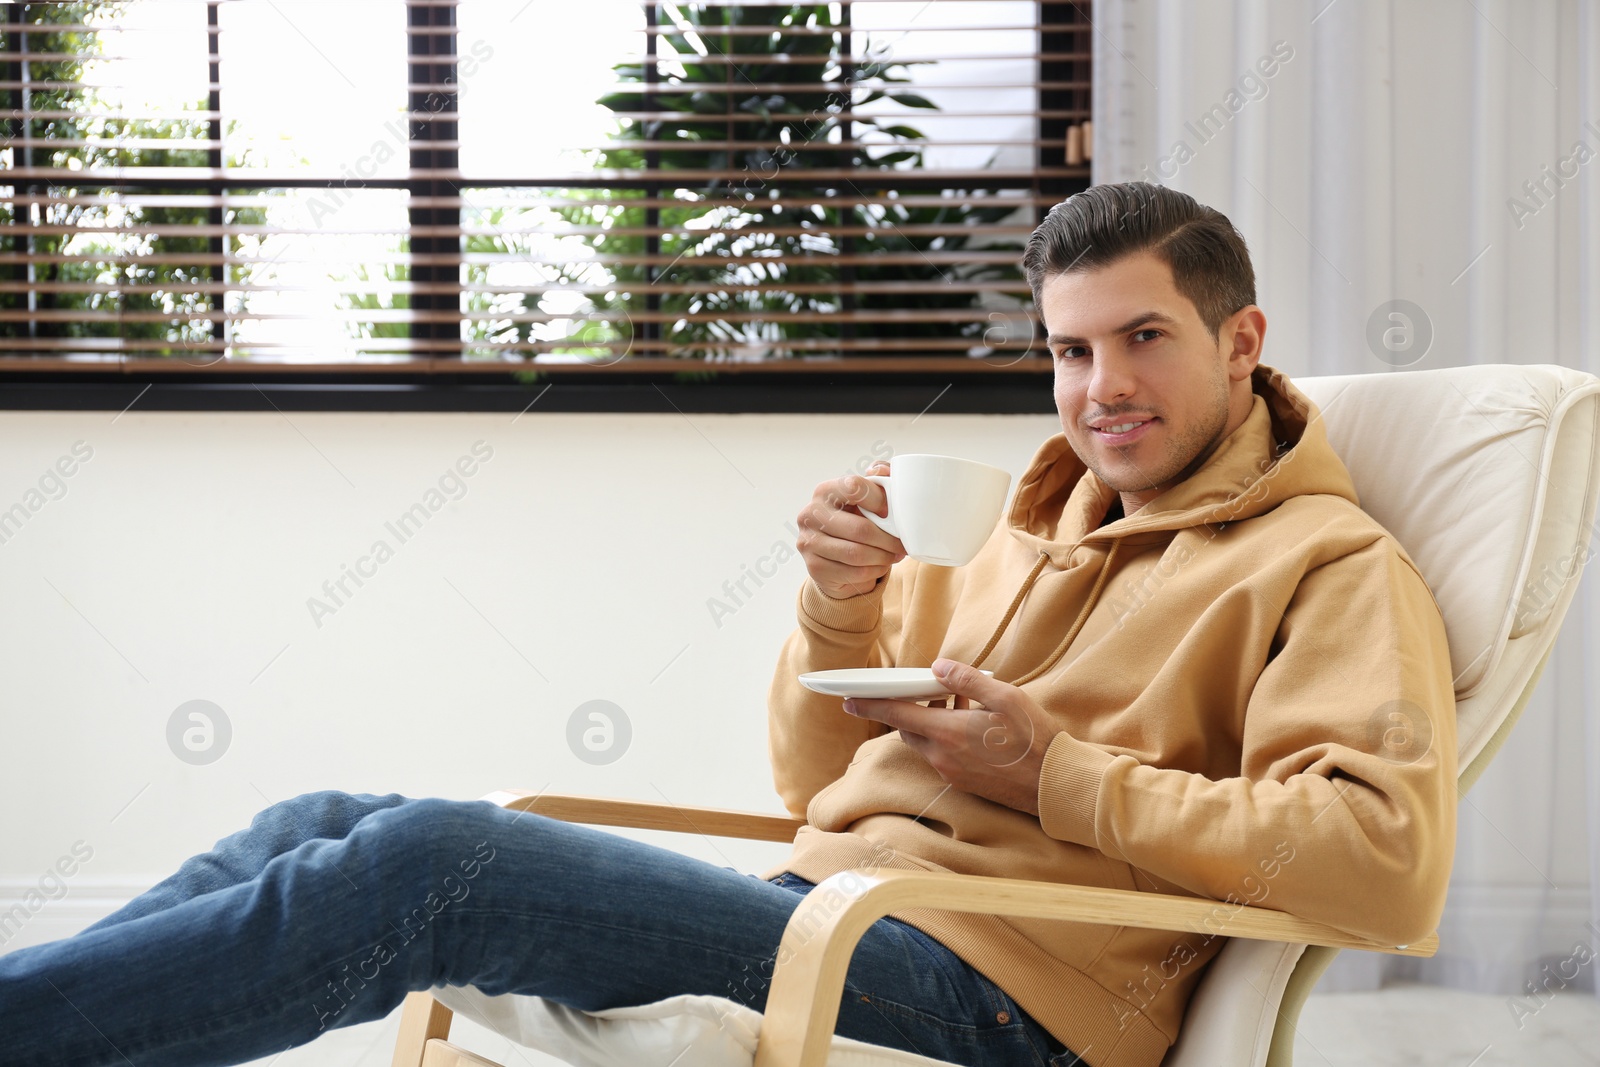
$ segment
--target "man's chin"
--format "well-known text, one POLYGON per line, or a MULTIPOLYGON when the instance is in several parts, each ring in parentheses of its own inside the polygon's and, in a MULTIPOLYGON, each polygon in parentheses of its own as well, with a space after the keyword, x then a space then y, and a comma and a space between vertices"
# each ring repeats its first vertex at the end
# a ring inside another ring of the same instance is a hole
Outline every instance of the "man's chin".
POLYGON ((1108 465, 1104 460, 1108 452, 1115 456, 1118 450, 1109 448, 1095 441, 1078 441, 1067 435, 1069 445, 1079 460, 1108 487, 1121 494, 1142 494, 1169 483, 1179 472, 1156 471, 1157 478, 1152 479, 1151 474, 1142 468, 1136 467, 1130 470, 1127 464, 1108 465))
POLYGON ((1110 488, 1120 494, 1145 494, 1170 486, 1171 476, 1153 479, 1143 471, 1131 473, 1125 469, 1117 470, 1091 464, 1085 464, 1097 477, 1110 488))

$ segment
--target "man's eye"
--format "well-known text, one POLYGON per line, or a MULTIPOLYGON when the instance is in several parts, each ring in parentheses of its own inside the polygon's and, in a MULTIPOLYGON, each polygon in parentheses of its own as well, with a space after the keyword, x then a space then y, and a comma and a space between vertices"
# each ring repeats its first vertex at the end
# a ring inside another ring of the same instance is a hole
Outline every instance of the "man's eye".
POLYGON ((1088 351, 1086 347, 1082 346, 1072 346, 1057 349, 1055 353, 1056 358, 1064 360, 1073 360, 1086 355, 1088 351))
POLYGON ((1135 340, 1152 340, 1161 335, 1161 330, 1152 328, 1137 331, 1134 335, 1135 340))

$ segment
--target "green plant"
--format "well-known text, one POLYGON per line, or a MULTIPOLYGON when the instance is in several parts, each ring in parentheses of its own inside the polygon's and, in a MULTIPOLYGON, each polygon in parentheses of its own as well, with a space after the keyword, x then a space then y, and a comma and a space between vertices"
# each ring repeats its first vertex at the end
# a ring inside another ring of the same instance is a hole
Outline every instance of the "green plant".
POLYGON ((595 257, 560 269, 559 282, 596 290, 587 298, 593 313, 560 350, 614 361, 617 351, 638 346, 646 317, 656 317, 669 356, 782 358, 836 348, 849 328, 860 338, 982 336, 983 321, 952 323, 931 318, 843 324, 846 292, 860 311, 974 308, 977 294, 946 283, 1018 275, 1014 268, 980 264, 935 264, 925 254, 959 252, 985 240, 982 227, 1014 213, 1015 203, 904 204, 892 176, 922 169, 924 133, 899 119, 861 116, 860 108, 883 99, 914 109, 935 109, 934 103, 905 89, 908 67, 868 48, 852 60, 843 23, 849 5, 803 4, 746 7, 667 2, 657 6, 669 28, 656 39, 663 62, 652 93, 643 91, 648 71, 636 62, 612 68, 626 87, 598 101, 620 116, 614 139, 630 143, 593 152, 597 168, 657 172, 677 203, 657 209, 657 217, 628 202, 644 192, 560 190, 562 199, 607 201, 555 210, 567 226, 587 232, 595 257), (888 294, 853 291, 852 282, 925 282, 914 292, 888 294), (903 262, 840 265, 839 254, 897 253, 903 262), (961 234, 928 235, 923 227, 961 227, 961 234), (675 173, 699 171, 736 177, 674 178, 675 173), (864 198, 862 189, 878 203, 837 205, 827 201, 864 198), (789 86, 784 92, 761 91, 768 83, 789 86), (624 118, 655 110, 661 118, 624 118), (766 26, 772 33, 731 33, 766 26), (824 32, 792 35, 799 28, 824 32))
MULTIPOLYGON (((83 312, 82 316, 29 315, 34 335, 71 338, 117 338, 171 343, 136 349, 137 354, 194 358, 193 344, 211 341, 210 298, 195 287, 213 280, 206 266, 172 261, 210 253, 209 237, 182 231, 215 221, 206 207, 163 206, 120 199, 121 187, 96 183, 96 170, 108 167, 207 167, 206 150, 182 146, 181 141, 209 138, 208 122, 179 113, 170 118, 129 120, 112 116, 118 108, 93 87, 79 85, 85 63, 103 52, 99 33, 52 26, 111 24, 124 9, 118 5, 85 0, 76 3, 27 4, 29 50, 52 58, 27 60, 29 81, 54 86, 30 91, 29 111, 67 113, 67 117, 28 119, 23 134, 46 143, 34 148, 36 162, 58 169, 59 178, 33 189, 52 197, 33 214, 17 212, 15 202, 0 204, 0 250, 35 257, 36 312, 83 312), (18 232, 32 218, 44 227, 68 232, 18 232), (100 197, 104 203, 83 204, 82 197, 100 197)), ((252 208, 227 208, 220 219, 225 225, 250 226, 264 223, 265 212, 252 208)), ((31 324, 21 318, 0 321, 0 337, 28 337, 31 324)), ((0 292, 0 307, 27 309, 25 293, 0 292)), ((175 194, 183 190, 138 186, 138 195, 175 194)), ((6 270, 11 280, 27 280, 27 268, 18 264, 6 270)), ((233 267, 230 281, 248 283, 249 268, 233 267)), ((14 89, 4 107, 18 108, 14 89)))
MULTIPOLYGON (((382 312, 410 310, 411 305, 410 295, 402 291, 376 289, 370 290, 352 289, 338 293, 335 306, 341 310, 377 311, 382 312)), ((354 337, 365 339, 405 339, 411 336, 410 324, 403 321, 379 321, 375 319, 351 319, 347 328, 354 337)), ((407 282, 410 274, 409 268, 406 264, 387 263, 377 271, 377 280, 392 286, 407 282)), ((367 283, 374 281, 374 273, 365 264, 357 264, 337 280, 367 283)))

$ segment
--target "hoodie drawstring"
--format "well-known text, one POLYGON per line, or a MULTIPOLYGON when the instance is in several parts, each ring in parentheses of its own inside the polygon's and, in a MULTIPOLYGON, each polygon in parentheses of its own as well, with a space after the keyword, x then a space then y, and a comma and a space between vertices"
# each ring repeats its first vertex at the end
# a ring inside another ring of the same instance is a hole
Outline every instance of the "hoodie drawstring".
MULTIPOLYGON (((1120 538, 1113 540, 1094 585, 1077 618, 1056 648, 1044 662, 1009 684, 1019 686, 1042 675, 1052 668, 1066 652, 1086 621, 1088 615, 1097 601, 1110 573, 1111 565, 1122 542, 1120 538)), ((1016 613, 1026 595, 1038 578, 1049 559, 1048 553, 1041 551, 1039 559, 1012 601, 999 625, 984 648, 970 665, 978 668, 994 648, 1016 613)))
POLYGON ((994 648, 1019 608, 1022 601, 1037 579, 1049 560, 1048 553, 1041 551, 1039 558, 1014 598, 987 644, 971 664, 975 668, 979 667, 994 648))

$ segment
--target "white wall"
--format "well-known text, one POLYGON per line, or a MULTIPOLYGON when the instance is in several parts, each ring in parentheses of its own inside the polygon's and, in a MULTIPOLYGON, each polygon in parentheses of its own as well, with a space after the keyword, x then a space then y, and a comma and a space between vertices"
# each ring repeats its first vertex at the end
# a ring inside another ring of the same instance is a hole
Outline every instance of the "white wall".
MULTIPOLYGON (((765 695, 778 646, 791 629, 804 566, 796 554, 734 604, 723 586, 794 543, 790 526, 818 482, 867 465, 877 452, 943 451, 995 463, 1016 473, 1057 425, 1053 416, 777 416, 485 415, 143 413, 0 413, 0 510, 20 500, 76 441, 93 453, 0 549, 0 710, 0 901, 19 897, 80 840, 94 855, 4 948, 67 935, 236 828, 267 803, 320 788, 471 798, 504 786, 779 812, 766 765, 765 695), (582 763, 567 746, 567 719, 581 703, 612 700, 632 721, 627 753, 606 767, 582 763), (206 766, 183 763, 168 746, 167 722, 179 705, 200 698, 221 707, 234 732, 225 756, 206 766), (494 451, 451 501, 403 543, 386 528, 479 441, 494 451), (315 620, 306 603, 383 538, 396 551, 343 605, 315 620), (709 599, 738 609, 714 620, 709 599)), ((683 846, 718 863, 757 869, 781 857, 781 847, 687 840, 683 846)))

